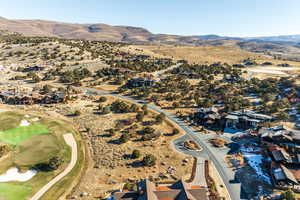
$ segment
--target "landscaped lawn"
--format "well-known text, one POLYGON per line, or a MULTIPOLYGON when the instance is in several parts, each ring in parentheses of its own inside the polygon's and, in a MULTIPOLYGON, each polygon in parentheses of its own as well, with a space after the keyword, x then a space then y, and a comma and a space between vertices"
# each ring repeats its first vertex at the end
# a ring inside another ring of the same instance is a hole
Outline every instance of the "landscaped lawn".
POLYGON ((25 200, 31 193, 32 188, 28 185, 20 184, 2 183, 0 183, 0 199, 11 200, 25 200))
POLYGON ((28 126, 14 128, 3 131, 0 131, 0 141, 9 144, 14 145, 18 145, 22 142, 34 136, 51 133, 50 132, 45 125, 37 123, 36 124, 32 124, 28 126))

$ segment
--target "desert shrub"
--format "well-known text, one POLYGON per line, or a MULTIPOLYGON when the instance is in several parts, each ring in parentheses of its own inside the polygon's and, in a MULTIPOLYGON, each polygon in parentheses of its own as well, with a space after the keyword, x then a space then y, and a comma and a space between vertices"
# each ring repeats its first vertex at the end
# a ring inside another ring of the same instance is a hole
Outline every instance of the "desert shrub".
POLYGON ((130 139, 130 138, 129 134, 125 133, 124 135, 123 133, 119 139, 120 143, 125 143, 129 141, 130 139))
POLYGON ((98 101, 102 103, 107 101, 107 97, 101 96, 103 97, 100 97, 98 101))
POLYGON ((138 112, 136 116, 136 120, 140 122, 143 121, 144 117, 144 113, 142 112, 138 112))
POLYGON ((126 113, 130 112, 130 108, 129 105, 122 101, 116 100, 118 101, 114 101, 111 105, 111 110, 116 113, 126 113))
POLYGON ((102 114, 109 114, 111 111, 110 107, 108 106, 106 106, 102 108, 102 114))
POLYGON ((172 132, 173 135, 175 135, 179 134, 180 131, 176 128, 174 128, 172 132))
POLYGON ((156 123, 161 124, 159 123, 163 123, 162 122, 165 118, 165 114, 161 113, 158 115, 157 115, 155 119, 156 123))
POLYGON ((76 110, 74 113, 75 116, 80 116, 81 115, 81 111, 80 110, 76 110))
POLYGON ((144 166, 149 166, 147 167, 153 166, 157 163, 156 162, 157 159, 154 155, 150 154, 146 154, 148 155, 144 156, 142 162, 144 166))
POLYGON ((134 149, 136 150, 133 150, 132 154, 132 158, 134 158, 135 159, 140 157, 141 155, 141 154, 140 150, 134 149))

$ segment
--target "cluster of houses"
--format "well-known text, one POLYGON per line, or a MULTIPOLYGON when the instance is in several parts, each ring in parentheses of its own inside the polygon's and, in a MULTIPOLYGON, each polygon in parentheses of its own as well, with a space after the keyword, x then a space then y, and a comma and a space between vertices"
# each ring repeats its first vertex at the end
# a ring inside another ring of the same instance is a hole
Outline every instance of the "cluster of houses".
POLYGON ((261 128, 258 133, 261 140, 262 144, 266 149, 272 160, 270 166, 270 173, 273 179, 275 186, 280 187, 284 187, 295 186, 300 184, 300 131, 291 130, 287 130, 284 126, 277 126, 270 128, 261 128))
POLYGON ((228 114, 224 113, 220 114, 217 108, 216 107, 213 107, 209 108, 202 108, 197 111, 194 115, 194 118, 197 123, 211 129, 221 129, 226 132, 234 132, 258 128, 259 124, 272 121, 273 120, 272 116, 257 113, 253 111, 249 110, 244 110, 233 112, 229 112, 228 114))
POLYGON ((15 105, 23 105, 42 104, 52 104, 65 102, 67 96, 65 92, 55 92, 43 95, 38 93, 27 93, 12 91, 3 91, 5 92, 0 92, 0 103, 15 105))

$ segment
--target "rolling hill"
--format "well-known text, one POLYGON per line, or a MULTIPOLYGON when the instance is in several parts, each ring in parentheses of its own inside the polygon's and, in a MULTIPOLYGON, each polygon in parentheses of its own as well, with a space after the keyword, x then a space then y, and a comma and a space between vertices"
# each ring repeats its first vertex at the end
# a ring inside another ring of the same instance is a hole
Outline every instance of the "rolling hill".
POLYGON ((201 35, 187 36, 164 34, 154 34, 144 28, 129 26, 113 26, 101 23, 97 24, 82 24, 40 20, 16 20, 0 17, 0 30, 4 30, 10 32, 15 32, 20 33, 26 36, 45 36, 66 38, 73 39, 102 40, 113 41, 117 42, 144 43, 153 44, 157 43, 170 44, 191 44, 200 45, 207 44, 203 41, 210 41, 209 43, 222 40, 253 41, 251 42, 270 42, 280 44, 291 44, 300 43, 300 35, 273 36, 267 37, 249 37, 245 38, 237 37, 231 37, 215 35, 201 35))
POLYGON ((146 29, 140 27, 124 26, 113 26, 105 24, 81 24, 39 20, 13 20, 0 17, 0 31, 5 31, 11 33, 15 32, 20 33, 26 36, 41 36, 56 37, 70 39, 76 39, 97 40, 119 42, 123 42, 138 45, 169 45, 192 46, 232 46, 250 52, 260 53, 271 56, 275 56, 279 58, 296 61, 300 61, 300 35, 280 36, 246 38, 232 37, 213 35, 201 35, 187 36, 163 34, 154 34, 146 29))
POLYGON ((41 36, 58 37, 72 39, 102 40, 118 42, 125 42, 139 44, 158 44, 162 43, 165 44, 192 44, 200 40, 199 39, 191 36, 182 36, 162 34, 154 34, 143 28, 138 27, 124 26, 113 26, 105 24, 76 24, 60 22, 40 20, 13 20, 2 18, 0 18, 0 29, 7 31, 11 33, 13 32, 20 33, 26 36, 41 36))

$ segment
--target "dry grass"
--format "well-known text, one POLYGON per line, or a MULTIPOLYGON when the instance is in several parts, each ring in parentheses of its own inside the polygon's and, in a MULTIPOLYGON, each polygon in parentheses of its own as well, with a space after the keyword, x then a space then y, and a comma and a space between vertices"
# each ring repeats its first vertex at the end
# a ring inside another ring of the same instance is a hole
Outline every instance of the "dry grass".
POLYGON ((134 54, 143 54, 155 57, 167 58, 171 58, 176 60, 180 60, 182 59, 186 60, 190 63, 203 64, 209 64, 217 62, 233 64, 241 63, 241 61, 249 58, 259 64, 266 62, 271 62, 274 64, 271 66, 258 66, 245 68, 244 72, 245 71, 250 73, 244 73, 245 78, 251 76, 263 79, 263 78, 274 77, 283 77, 292 75, 299 74, 300 68, 300 63, 298 62, 280 60, 276 60, 269 56, 248 52, 241 49, 231 41, 227 41, 224 45, 220 46, 210 46, 212 45, 193 47, 195 46, 170 46, 172 45, 158 46, 132 45, 120 48, 122 51, 127 52, 134 54), (287 63, 292 67, 277 67, 277 64, 287 63))
POLYGON ((276 65, 282 63, 288 63, 294 66, 300 66, 300 63, 296 62, 289 61, 275 60, 271 57, 260 54, 253 53, 245 51, 236 46, 234 42, 228 40, 224 45, 220 46, 210 46, 212 45, 194 47, 192 46, 154 46, 136 45, 132 45, 122 48, 123 51, 128 52, 135 54, 144 54, 156 57, 162 57, 173 58, 177 60, 184 59, 191 63, 208 64, 219 62, 231 64, 241 63, 239 61, 249 58, 256 61, 258 63, 262 63, 268 61, 272 62, 276 65))
POLYGON ((152 56, 161 57, 166 57, 173 58, 177 60, 184 59, 192 63, 198 63, 202 64, 219 62, 232 64, 237 63, 244 59, 250 58, 255 59, 265 59, 265 57, 261 55, 250 53, 234 47, 230 46, 201 46, 197 47, 183 46, 132 46, 127 47, 125 51, 127 50, 133 53, 139 53, 148 54, 152 56))

